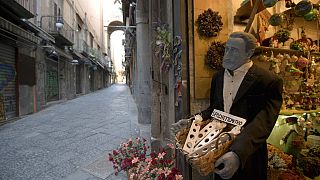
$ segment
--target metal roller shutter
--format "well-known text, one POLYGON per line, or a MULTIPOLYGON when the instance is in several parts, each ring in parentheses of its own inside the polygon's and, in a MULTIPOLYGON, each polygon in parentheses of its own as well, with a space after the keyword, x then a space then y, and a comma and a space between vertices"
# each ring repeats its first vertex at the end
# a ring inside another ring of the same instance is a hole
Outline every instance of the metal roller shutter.
POLYGON ((82 93, 82 89, 80 88, 82 88, 81 79, 81 66, 83 65, 77 65, 76 68, 76 94, 78 94, 82 93))
POLYGON ((59 88, 58 71, 58 62, 55 61, 50 59, 48 59, 46 60, 47 70, 46 87, 46 93, 47 101, 54 101, 59 100, 59 88))
POLYGON ((6 119, 9 119, 16 116, 17 115, 16 111, 17 107, 16 98, 16 75, 15 54, 15 48, 11 46, 4 44, 0 43, 0 96, 2 96, 0 102, 4 108, 0 108, 0 121, 4 114, 6 119), (5 111, 5 113, 1 112, 1 109, 5 111))

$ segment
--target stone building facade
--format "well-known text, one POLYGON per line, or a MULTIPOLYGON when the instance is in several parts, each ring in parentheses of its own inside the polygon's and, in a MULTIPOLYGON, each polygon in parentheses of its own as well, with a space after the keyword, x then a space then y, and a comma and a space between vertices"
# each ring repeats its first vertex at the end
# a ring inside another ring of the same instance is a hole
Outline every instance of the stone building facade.
POLYGON ((104 43, 103 11, 102 0, 91 1, 89 6, 87 1, 63 0, 9 0, 0 2, 0 33, 1 37, 0 46, 0 117, 0 122, 5 122, 14 118, 39 111, 52 103, 75 98, 76 96, 86 94, 106 87, 112 82, 108 81, 111 71, 108 67, 107 59, 107 55, 104 43))

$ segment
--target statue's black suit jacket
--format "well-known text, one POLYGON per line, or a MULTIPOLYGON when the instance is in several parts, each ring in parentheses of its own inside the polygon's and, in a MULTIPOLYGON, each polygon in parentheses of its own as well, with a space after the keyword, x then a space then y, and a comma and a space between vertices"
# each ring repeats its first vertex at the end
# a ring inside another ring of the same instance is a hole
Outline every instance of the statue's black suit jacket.
MULTIPOLYGON (((246 74, 239 88, 230 110, 230 114, 244 118, 247 120, 240 134, 238 135, 230 148, 230 150, 234 152, 239 156, 241 163, 239 170, 233 177, 233 179, 239 179, 262 180, 267 178, 267 149, 266 140, 270 134, 275 124, 282 104, 282 98, 283 82, 278 76, 255 65, 253 65, 246 74)), ((209 118, 213 110, 213 109, 224 110, 223 93, 224 69, 223 69, 215 74, 212 80, 211 87, 210 107, 201 113, 205 119, 209 118)), ((217 174, 215 179, 219 178, 217 174)))

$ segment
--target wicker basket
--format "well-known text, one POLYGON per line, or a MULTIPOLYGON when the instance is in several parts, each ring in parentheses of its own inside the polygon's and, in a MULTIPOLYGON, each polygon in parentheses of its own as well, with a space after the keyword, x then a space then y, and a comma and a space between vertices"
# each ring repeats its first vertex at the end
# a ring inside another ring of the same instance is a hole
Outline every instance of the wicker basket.
POLYGON ((276 169, 268 169, 267 172, 267 180, 278 180, 281 173, 281 171, 276 169))
MULTIPOLYGON (((201 176, 206 176, 213 172, 214 170, 214 164, 218 158, 219 158, 228 151, 228 150, 234 139, 234 136, 228 133, 221 133, 218 137, 216 146, 218 146, 218 149, 212 150, 207 153, 204 155, 197 158, 189 158, 187 155, 187 159, 193 168, 197 170, 201 176), (230 139, 230 141, 218 145, 219 139, 225 135, 229 135, 230 139)), ((176 134, 176 139, 177 147, 182 153, 186 154, 182 149, 187 137, 190 127, 189 125, 189 127, 181 130, 176 134)), ((204 126, 206 125, 205 123, 204 126)))

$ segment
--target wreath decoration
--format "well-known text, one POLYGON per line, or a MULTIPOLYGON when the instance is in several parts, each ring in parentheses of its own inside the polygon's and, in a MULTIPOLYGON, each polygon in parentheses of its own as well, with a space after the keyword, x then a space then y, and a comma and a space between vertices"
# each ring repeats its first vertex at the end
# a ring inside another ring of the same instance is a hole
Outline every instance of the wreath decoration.
POLYGON ((213 10, 209 8, 209 9, 204 11, 203 13, 199 15, 196 21, 197 29, 198 33, 200 36, 209 37, 216 37, 218 34, 222 29, 223 24, 221 20, 222 18, 219 14, 219 12, 213 11, 213 10))
POLYGON ((213 41, 206 54, 205 58, 206 64, 210 66, 213 69, 220 69, 222 67, 222 63, 225 50, 225 43, 223 43, 220 41, 213 41))

